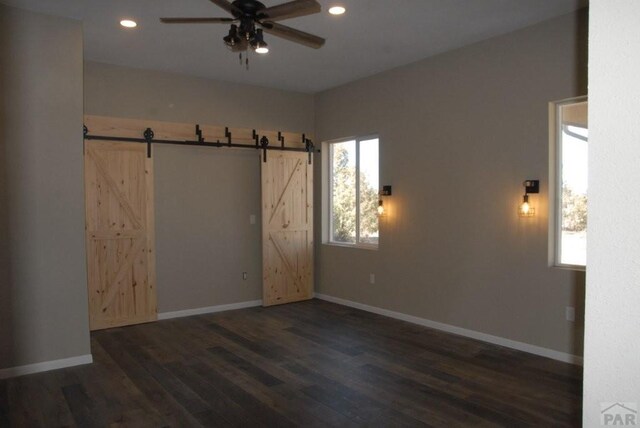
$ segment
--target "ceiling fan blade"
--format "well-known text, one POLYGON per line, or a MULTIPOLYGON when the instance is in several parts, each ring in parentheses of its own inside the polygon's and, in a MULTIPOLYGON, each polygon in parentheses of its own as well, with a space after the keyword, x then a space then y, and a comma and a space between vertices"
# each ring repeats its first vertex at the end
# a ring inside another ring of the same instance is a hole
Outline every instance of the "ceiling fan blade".
POLYGON ((259 23, 263 28, 265 32, 278 37, 297 43, 313 48, 318 49, 324 45, 326 40, 320 37, 286 26, 272 22, 259 23))
POLYGON ((219 23, 225 23, 232 22, 235 20, 232 18, 160 18, 160 22, 168 24, 196 24, 219 23))
POLYGON ((294 1, 263 9, 259 11, 259 15, 264 19, 268 19, 270 21, 276 21, 309 15, 321 12, 321 5, 315 0, 294 0, 294 1))
POLYGON ((242 11, 237 7, 230 2, 226 0, 210 0, 210 1, 226 11, 231 14, 235 17, 238 17, 242 15, 242 11))

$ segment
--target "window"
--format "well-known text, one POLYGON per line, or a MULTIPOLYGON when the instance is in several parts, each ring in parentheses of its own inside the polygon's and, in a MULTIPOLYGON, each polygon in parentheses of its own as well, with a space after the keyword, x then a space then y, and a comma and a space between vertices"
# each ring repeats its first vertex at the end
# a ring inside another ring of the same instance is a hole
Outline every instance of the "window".
POLYGON ((552 154, 555 158, 555 168, 551 169, 555 176, 551 182, 554 186, 553 222, 554 262, 555 266, 586 268, 587 213, 588 167, 588 100, 584 98, 568 100, 552 103, 552 109, 555 124, 552 141, 552 154))
POLYGON ((332 142, 327 144, 328 160, 328 181, 327 185, 328 193, 328 231, 325 241, 333 244, 369 248, 378 248, 379 230, 377 210, 379 198, 379 141, 377 137, 366 137, 332 142))

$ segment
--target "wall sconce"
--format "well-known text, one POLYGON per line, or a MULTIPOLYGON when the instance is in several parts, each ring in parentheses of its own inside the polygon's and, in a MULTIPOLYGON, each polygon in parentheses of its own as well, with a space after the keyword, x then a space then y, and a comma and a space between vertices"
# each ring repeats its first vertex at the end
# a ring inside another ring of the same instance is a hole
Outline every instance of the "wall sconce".
POLYGON ((379 193, 380 197, 379 201, 378 202, 378 209, 377 207, 378 216, 382 216, 385 215, 385 211, 384 202, 382 198, 382 196, 391 196, 392 194, 392 186, 388 185, 385 185, 379 193))
POLYGON ((519 217, 531 217, 535 216, 535 207, 531 206, 529 199, 529 194, 539 194, 539 180, 526 180, 523 184, 525 188, 525 193, 523 197, 523 202, 519 206, 518 211, 519 217))

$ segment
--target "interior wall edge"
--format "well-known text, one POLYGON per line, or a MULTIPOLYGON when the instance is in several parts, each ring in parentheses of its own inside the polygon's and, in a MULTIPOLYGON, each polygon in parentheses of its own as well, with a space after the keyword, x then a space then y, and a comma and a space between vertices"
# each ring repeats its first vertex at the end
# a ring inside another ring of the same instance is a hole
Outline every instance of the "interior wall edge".
POLYGON ((72 19, 50 16, 0 4, 0 122, 0 256, 0 369, 9 369, 54 361, 91 353, 88 321, 86 278, 82 142, 83 87, 83 39, 82 22, 72 19))
POLYGON ((585 357, 582 410, 584 427, 595 427, 607 425, 637 426, 637 412, 640 401, 640 339, 638 335, 640 291, 640 220, 636 212, 640 199, 636 184, 640 179, 640 122, 638 114, 640 110, 640 58, 637 54, 640 48, 640 2, 633 0, 592 0, 590 18, 589 71, 590 104, 588 113, 590 147, 589 152, 588 224, 589 232, 587 248, 589 266, 587 275, 585 357), (611 407, 616 402, 623 407, 611 407))

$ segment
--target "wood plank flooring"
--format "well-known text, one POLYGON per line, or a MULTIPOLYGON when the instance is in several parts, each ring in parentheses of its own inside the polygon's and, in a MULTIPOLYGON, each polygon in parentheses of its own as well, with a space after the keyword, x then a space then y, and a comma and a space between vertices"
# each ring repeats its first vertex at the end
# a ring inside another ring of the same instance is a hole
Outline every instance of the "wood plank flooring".
POLYGON ((581 426, 582 368, 317 300, 268 308, 254 308, 99 331, 91 335, 94 364, 0 381, 0 426, 77 426, 187 427, 196 426, 316 427, 394 426, 472 427, 581 426))

